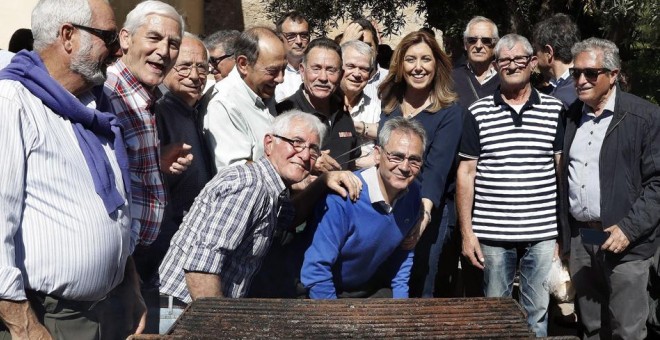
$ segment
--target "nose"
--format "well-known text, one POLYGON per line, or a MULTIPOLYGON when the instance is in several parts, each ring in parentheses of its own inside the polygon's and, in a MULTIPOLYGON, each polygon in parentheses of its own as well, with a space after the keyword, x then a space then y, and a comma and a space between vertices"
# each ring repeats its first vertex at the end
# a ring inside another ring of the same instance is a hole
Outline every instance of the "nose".
POLYGON ((294 42, 297 44, 302 44, 302 38, 300 34, 297 34, 295 37, 294 42))
POLYGON ((155 52, 164 59, 169 55, 169 43, 167 39, 162 39, 156 46, 156 48, 155 52))
POLYGON ((278 71, 277 75, 274 80, 277 84, 282 84, 284 79, 283 80, 284 74, 284 68, 280 68, 278 71))
POLYGON ((189 78, 194 81, 194 80, 198 80, 200 77, 200 75, 196 66, 192 66, 194 67, 191 67, 191 71, 188 77, 189 78))
POLYGON ((323 68, 319 71, 318 78, 316 79, 323 81, 327 81, 328 77, 327 70, 323 68))

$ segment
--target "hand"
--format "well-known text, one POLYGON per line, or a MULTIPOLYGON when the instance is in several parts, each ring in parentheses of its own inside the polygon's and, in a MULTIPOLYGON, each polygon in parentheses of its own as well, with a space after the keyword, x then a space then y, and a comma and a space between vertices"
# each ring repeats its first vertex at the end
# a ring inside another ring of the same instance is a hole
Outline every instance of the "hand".
POLYGON ((322 150, 321 155, 316 161, 314 167, 314 173, 319 174, 323 173, 337 170, 341 170, 341 167, 339 163, 329 155, 330 150, 322 150))
POLYGON ((318 176, 313 175, 309 175, 301 181, 292 185, 291 187, 291 191, 294 192, 299 192, 303 190, 309 186, 312 182, 318 178, 318 176))
POLYGON ((401 244, 401 248, 405 250, 413 250, 421 237, 431 219, 429 214, 424 212, 422 207, 421 216, 418 220, 417 224, 413 227, 401 244))
POLYGON ((621 230, 618 225, 614 225, 604 230, 604 231, 609 233, 610 235, 603 245, 601 247, 602 250, 610 251, 616 254, 623 252, 627 248, 630 243, 626 236, 621 230))
POLYGON ((361 25, 357 23, 351 23, 353 24, 348 25, 346 29, 343 33, 343 36, 341 40, 340 45, 346 42, 354 40, 361 40, 361 39, 363 35, 363 29, 361 25))
POLYGON ((188 167, 192 163, 193 157, 192 153, 190 152, 192 148, 190 145, 183 143, 173 143, 161 147, 161 151, 160 168, 163 173, 174 175, 178 175, 186 171, 188 167))
POLYGON ((344 198, 349 197, 354 202, 357 200, 362 189, 362 183, 358 177, 349 171, 331 171, 323 174, 320 178, 322 178, 325 184, 330 190, 334 191, 344 198))
POLYGON ((53 338, 45 327, 45 326, 38 322, 28 325, 26 329, 22 332, 15 333, 10 331, 11 339, 20 340, 31 340, 35 339, 40 340, 52 340, 53 338))
POLYGON ((480 269, 484 270, 484 264, 485 260, 482 253, 478 239, 472 231, 471 233, 462 235, 462 255, 469 260, 472 265, 480 269))
POLYGON ((556 242, 555 244, 553 256, 553 259, 558 259, 562 260, 561 259, 559 255, 559 243, 556 242))
POLYGON ((4 323, 10 333, 12 339, 28 340, 37 339, 52 340, 51 335, 45 327, 38 319, 27 300, 20 301, 4 300, 0 299, 0 323, 4 323))

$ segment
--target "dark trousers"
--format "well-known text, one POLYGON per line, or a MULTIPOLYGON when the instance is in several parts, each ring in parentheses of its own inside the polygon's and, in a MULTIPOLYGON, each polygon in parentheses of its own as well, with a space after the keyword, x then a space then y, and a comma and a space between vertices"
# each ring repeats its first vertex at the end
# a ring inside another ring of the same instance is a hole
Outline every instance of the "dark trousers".
MULTIPOLYGON (((87 302, 73 301, 55 297, 41 293, 27 290, 26 294, 31 307, 39 320, 47 329, 53 338, 66 340, 71 339, 107 339, 102 334, 102 316, 105 312, 107 307, 107 301, 103 300, 98 302, 87 302)), ((9 331, 0 322, 0 340, 11 339, 9 331)))
POLYGON ((644 339, 647 333, 646 322, 649 312, 647 286, 652 258, 626 262, 618 261, 610 257, 596 245, 583 244, 579 234, 571 238, 571 253, 569 267, 573 283, 576 290, 576 300, 578 313, 584 329, 584 339, 644 339))

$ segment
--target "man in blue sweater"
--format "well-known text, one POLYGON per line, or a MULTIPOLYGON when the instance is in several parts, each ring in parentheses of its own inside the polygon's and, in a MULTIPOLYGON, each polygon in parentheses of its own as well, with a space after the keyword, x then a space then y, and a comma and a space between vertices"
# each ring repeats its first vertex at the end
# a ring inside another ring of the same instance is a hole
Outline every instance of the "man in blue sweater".
POLYGON ((418 122, 401 118, 394 118, 385 123, 379 135, 378 145, 374 150, 375 166, 357 173, 367 190, 362 192, 358 201, 343 200, 339 195, 329 195, 319 208, 316 221, 310 225, 309 235, 312 241, 305 254, 301 272, 301 282, 307 290, 309 297, 316 299, 330 299, 345 297, 385 297, 408 298, 408 281, 414 252, 401 249, 400 244, 419 219, 421 201, 419 187, 414 181, 421 169, 426 136, 423 128, 418 122))

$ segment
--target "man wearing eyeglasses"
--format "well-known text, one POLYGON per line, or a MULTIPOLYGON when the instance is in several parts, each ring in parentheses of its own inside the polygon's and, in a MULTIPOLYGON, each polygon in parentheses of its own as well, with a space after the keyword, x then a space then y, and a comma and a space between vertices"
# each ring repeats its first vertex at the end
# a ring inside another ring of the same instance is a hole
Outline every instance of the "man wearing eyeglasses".
POLYGON ((214 77, 216 83, 227 77, 229 73, 235 66, 235 60, 234 56, 235 50, 234 44, 241 33, 235 30, 220 30, 210 35, 204 39, 204 44, 209 52, 209 63, 211 67, 211 72, 214 77))
POLYGON ((649 307, 646 292, 652 258, 660 243, 657 233, 660 220, 660 107, 622 91, 617 84, 620 68, 619 50, 613 42, 604 39, 590 38, 572 46, 573 66, 570 71, 575 81, 578 99, 570 108, 567 116, 564 149, 568 154, 562 161, 560 189, 562 214, 561 225, 562 252, 566 255, 570 252, 570 272, 576 291, 576 300, 585 338, 645 339, 647 332, 646 323, 649 307))
POLYGON ((242 32, 236 42, 236 65, 226 78, 215 86, 216 95, 212 97, 205 109, 204 122, 205 137, 214 157, 215 166, 218 171, 225 167, 255 161, 264 154, 262 139, 270 128, 276 112, 273 98, 276 86, 281 85, 286 62, 283 44, 273 30, 263 27, 255 27, 242 32))
POLYGON ((549 295, 546 282, 555 251, 557 234, 557 169, 562 150, 563 128, 560 117, 564 105, 558 99, 538 92, 530 84, 531 73, 536 64, 533 48, 526 38, 515 34, 507 34, 495 46, 495 61, 502 85, 492 94, 472 104, 466 117, 459 151, 460 161, 457 172, 457 209, 462 237, 462 253, 472 266, 483 271, 483 291, 487 297, 511 297, 516 270, 520 267, 520 302, 527 315, 527 323, 537 336, 546 336, 547 330, 549 295))
POLYGON ((287 63, 282 84, 278 85, 275 92, 275 98, 278 103, 292 95, 296 92, 302 83, 301 75, 299 69, 303 56, 305 50, 310 40, 310 31, 308 22, 299 12, 293 11, 283 15, 276 23, 276 31, 283 41, 286 52, 287 63))
POLYGON ((379 135, 379 144, 375 147, 373 156, 376 166, 357 173, 366 190, 355 203, 330 193, 319 205, 313 222, 306 227, 301 242, 306 244, 300 279, 310 298, 322 299, 381 297, 408 298, 408 286, 414 251, 402 249, 401 243, 417 221, 421 204, 420 187, 414 180, 421 170, 426 135, 424 129, 418 122, 400 117, 386 121, 379 135))
POLYGON ((138 278, 128 259, 135 246, 139 230, 132 228, 129 204, 130 174, 121 126, 113 114, 98 110, 93 88, 104 83, 107 67, 120 55, 114 12, 106 0, 78 0, 62 1, 40 0, 32 12, 33 52, 20 51, 0 74, 0 143, 6 163, 0 175, 0 250, 0 339, 98 339, 105 328, 119 328, 129 333, 140 332, 139 321, 144 309, 139 292, 138 278), (120 310, 109 319, 107 297, 113 291, 125 290, 134 307, 120 310))
POLYGON ((570 17, 562 13, 558 13, 547 19, 536 24, 533 34, 533 44, 538 61, 537 65, 542 74, 549 79, 551 90, 547 93, 561 100, 567 109, 577 98, 574 82, 569 70, 572 65, 571 47, 580 40, 580 31, 576 24, 572 21, 570 17))
MULTIPOLYGON (((190 208, 195 198, 213 176, 214 168, 202 134, 201 123, 197 107, 209 70, 207 51, 201 40, 191 33, 185 32, 180 47, 176 63, 164 78, 163 84, 168 90, 156 103, 154 109, 160 142, 164 149, 171 144, 190 145, 194 161, 183 174, 163 174, 166 191, 170 199, 164 211, 159 235, 152 244, 141 252, 138 270, 143 280, 142 292, 149 310, 157 312, 159 307, 158 274, 158 267, 168 249, 172 237, 179 227, 185 214, 190 208)), ((148 313, 145 333, 159 333, 159 313, 148 313)))
POLYGON ((475 101, 486 96, 493 94, 500 83, 500 79, 493 63, 494 53, 493 49, 499 38, 498 29, 494 22, 487 18, 480 16, 475 16, 468 23, 464 32, 463 37, 464 46, 466 53, 466 61, 453 69, 452 73, 452 77, 454 81, 454 89, 459 97, 459 102, 463 107, 467 108, 475 101))
POLYGON ((329 127, 329 137, 322 147, 324 152, 317 162, 314 170, 315 174, 336 170, 355 170, 355 160, 361 155, 360 147, 357 141, 358 137, 351 117, 344 109, 342 100, 336 92, 339 87, 342 71, 342 63, 341 50, 338 44, 327 38, 319 38, 312 41, 305 52, 300 68, 303 81, 297 92, 285 100, 277 104, 276 108, 278 113, 282 113, 292 109, 296 109, 315 115, 329 127))

